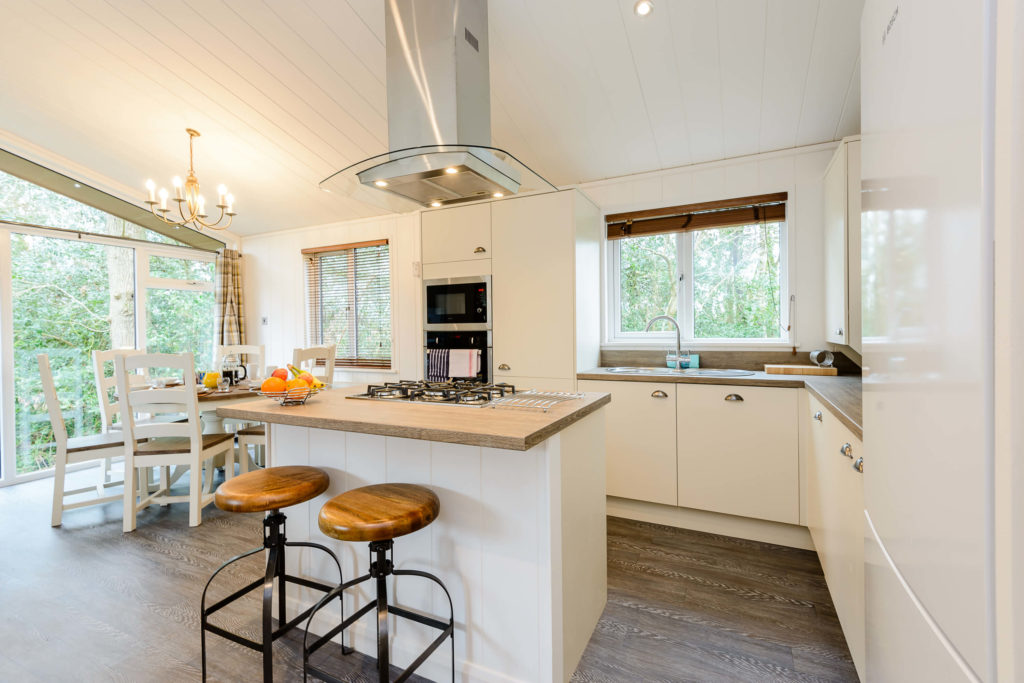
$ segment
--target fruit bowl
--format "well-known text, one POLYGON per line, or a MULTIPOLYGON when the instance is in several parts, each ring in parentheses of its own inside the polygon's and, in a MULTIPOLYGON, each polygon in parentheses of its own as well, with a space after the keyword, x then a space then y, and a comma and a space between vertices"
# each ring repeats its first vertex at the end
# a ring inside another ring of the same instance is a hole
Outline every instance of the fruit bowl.
POLYGON ((275 400, 283 406, 302 405, 312 396, 322 391, 316 387, 297 387, 288 390, 276 392, 267 392, 260 390, 256 392, 261 396, 275 400))

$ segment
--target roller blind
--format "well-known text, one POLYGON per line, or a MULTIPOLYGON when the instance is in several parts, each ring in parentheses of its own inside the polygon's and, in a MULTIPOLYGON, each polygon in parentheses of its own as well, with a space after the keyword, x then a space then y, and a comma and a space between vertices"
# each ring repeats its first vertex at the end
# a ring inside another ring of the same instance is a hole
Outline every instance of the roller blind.
POLYGON ((743 197, 717 201, 606 215, 607 238, 611 240, 652 235, 747 225, 765 222, 785 221, 787 192, 743 197))
POLYGON ((337 344, 335 366, 342 367, 390 368, 392 339, 390 269, 389 247, 387 239, 303 250, 307 288, 307 344, 312 345, 337 344))

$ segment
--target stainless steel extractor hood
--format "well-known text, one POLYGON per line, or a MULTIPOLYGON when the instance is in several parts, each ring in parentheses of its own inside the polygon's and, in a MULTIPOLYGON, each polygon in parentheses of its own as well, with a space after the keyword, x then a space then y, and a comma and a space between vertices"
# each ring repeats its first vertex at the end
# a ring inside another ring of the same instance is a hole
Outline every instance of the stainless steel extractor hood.
POLYGON ((388 209, 399 211, 422 207, 436 207, 483 199, 498 198, 522 192, 556 189, 508 153, 491 146, 487 0, 385 0, 388 127, 390 151, 347 167, 320 183, 324 190, 341 192, 388 209))

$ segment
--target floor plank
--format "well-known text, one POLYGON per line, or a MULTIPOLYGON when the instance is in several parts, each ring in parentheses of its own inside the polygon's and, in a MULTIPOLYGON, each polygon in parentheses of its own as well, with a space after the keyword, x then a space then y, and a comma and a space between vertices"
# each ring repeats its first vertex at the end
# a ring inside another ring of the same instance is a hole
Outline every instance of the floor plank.
MULTIPOLYGON (((140 514, 137 531, 122 535, 119 504, 67 511, 63 527, 49 528, 50 479, 0 489, 0 522, 5 542, 0 558, 0 592, 5 618, 0 621, 0 681, 195 681, 201 678, 199 639, 199 598, 208 577, 226 558, 254 547, 262 536, 260 514, 229 514, 208 506, 201 527, 188 529, 186 505, 149 509, 140 514)), ((609 517, 609 601, 574 678, 574 683, 717 681, 856 681, 856 676, 815 554, 807 551, 609 517)), ((259 654, 216 637, 210 641, 210 681, 258 680, 261 672, 259 654)), ((275 643, 275 681, 301 681, 300 633, 275 643)), ((375 681, 374 659, 358 654, 342 658, 336 650, 326 653, 332 670, 347 681, 375 681)), ((218 614, 220 623, 258 639, 258 597, 253 597, 218 614)), ((239 586, 263 571, 259 554, 232 567, 221 576, 239 586)), ((87 471, 72 475, 79 483, 95 475, 87 471)))

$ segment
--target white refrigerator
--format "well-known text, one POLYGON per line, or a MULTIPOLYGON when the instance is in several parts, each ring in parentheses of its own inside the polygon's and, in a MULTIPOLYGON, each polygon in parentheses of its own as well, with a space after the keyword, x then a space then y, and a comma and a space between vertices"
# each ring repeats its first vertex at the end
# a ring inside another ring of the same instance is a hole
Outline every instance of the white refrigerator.
POLYGON ((863 317, 867 680, 874 682, 994 680, 993 443, 993 356, 992 175, 994 28, 991 17, 994 1, 867 0, 862 18, 862 295, 863 317))

